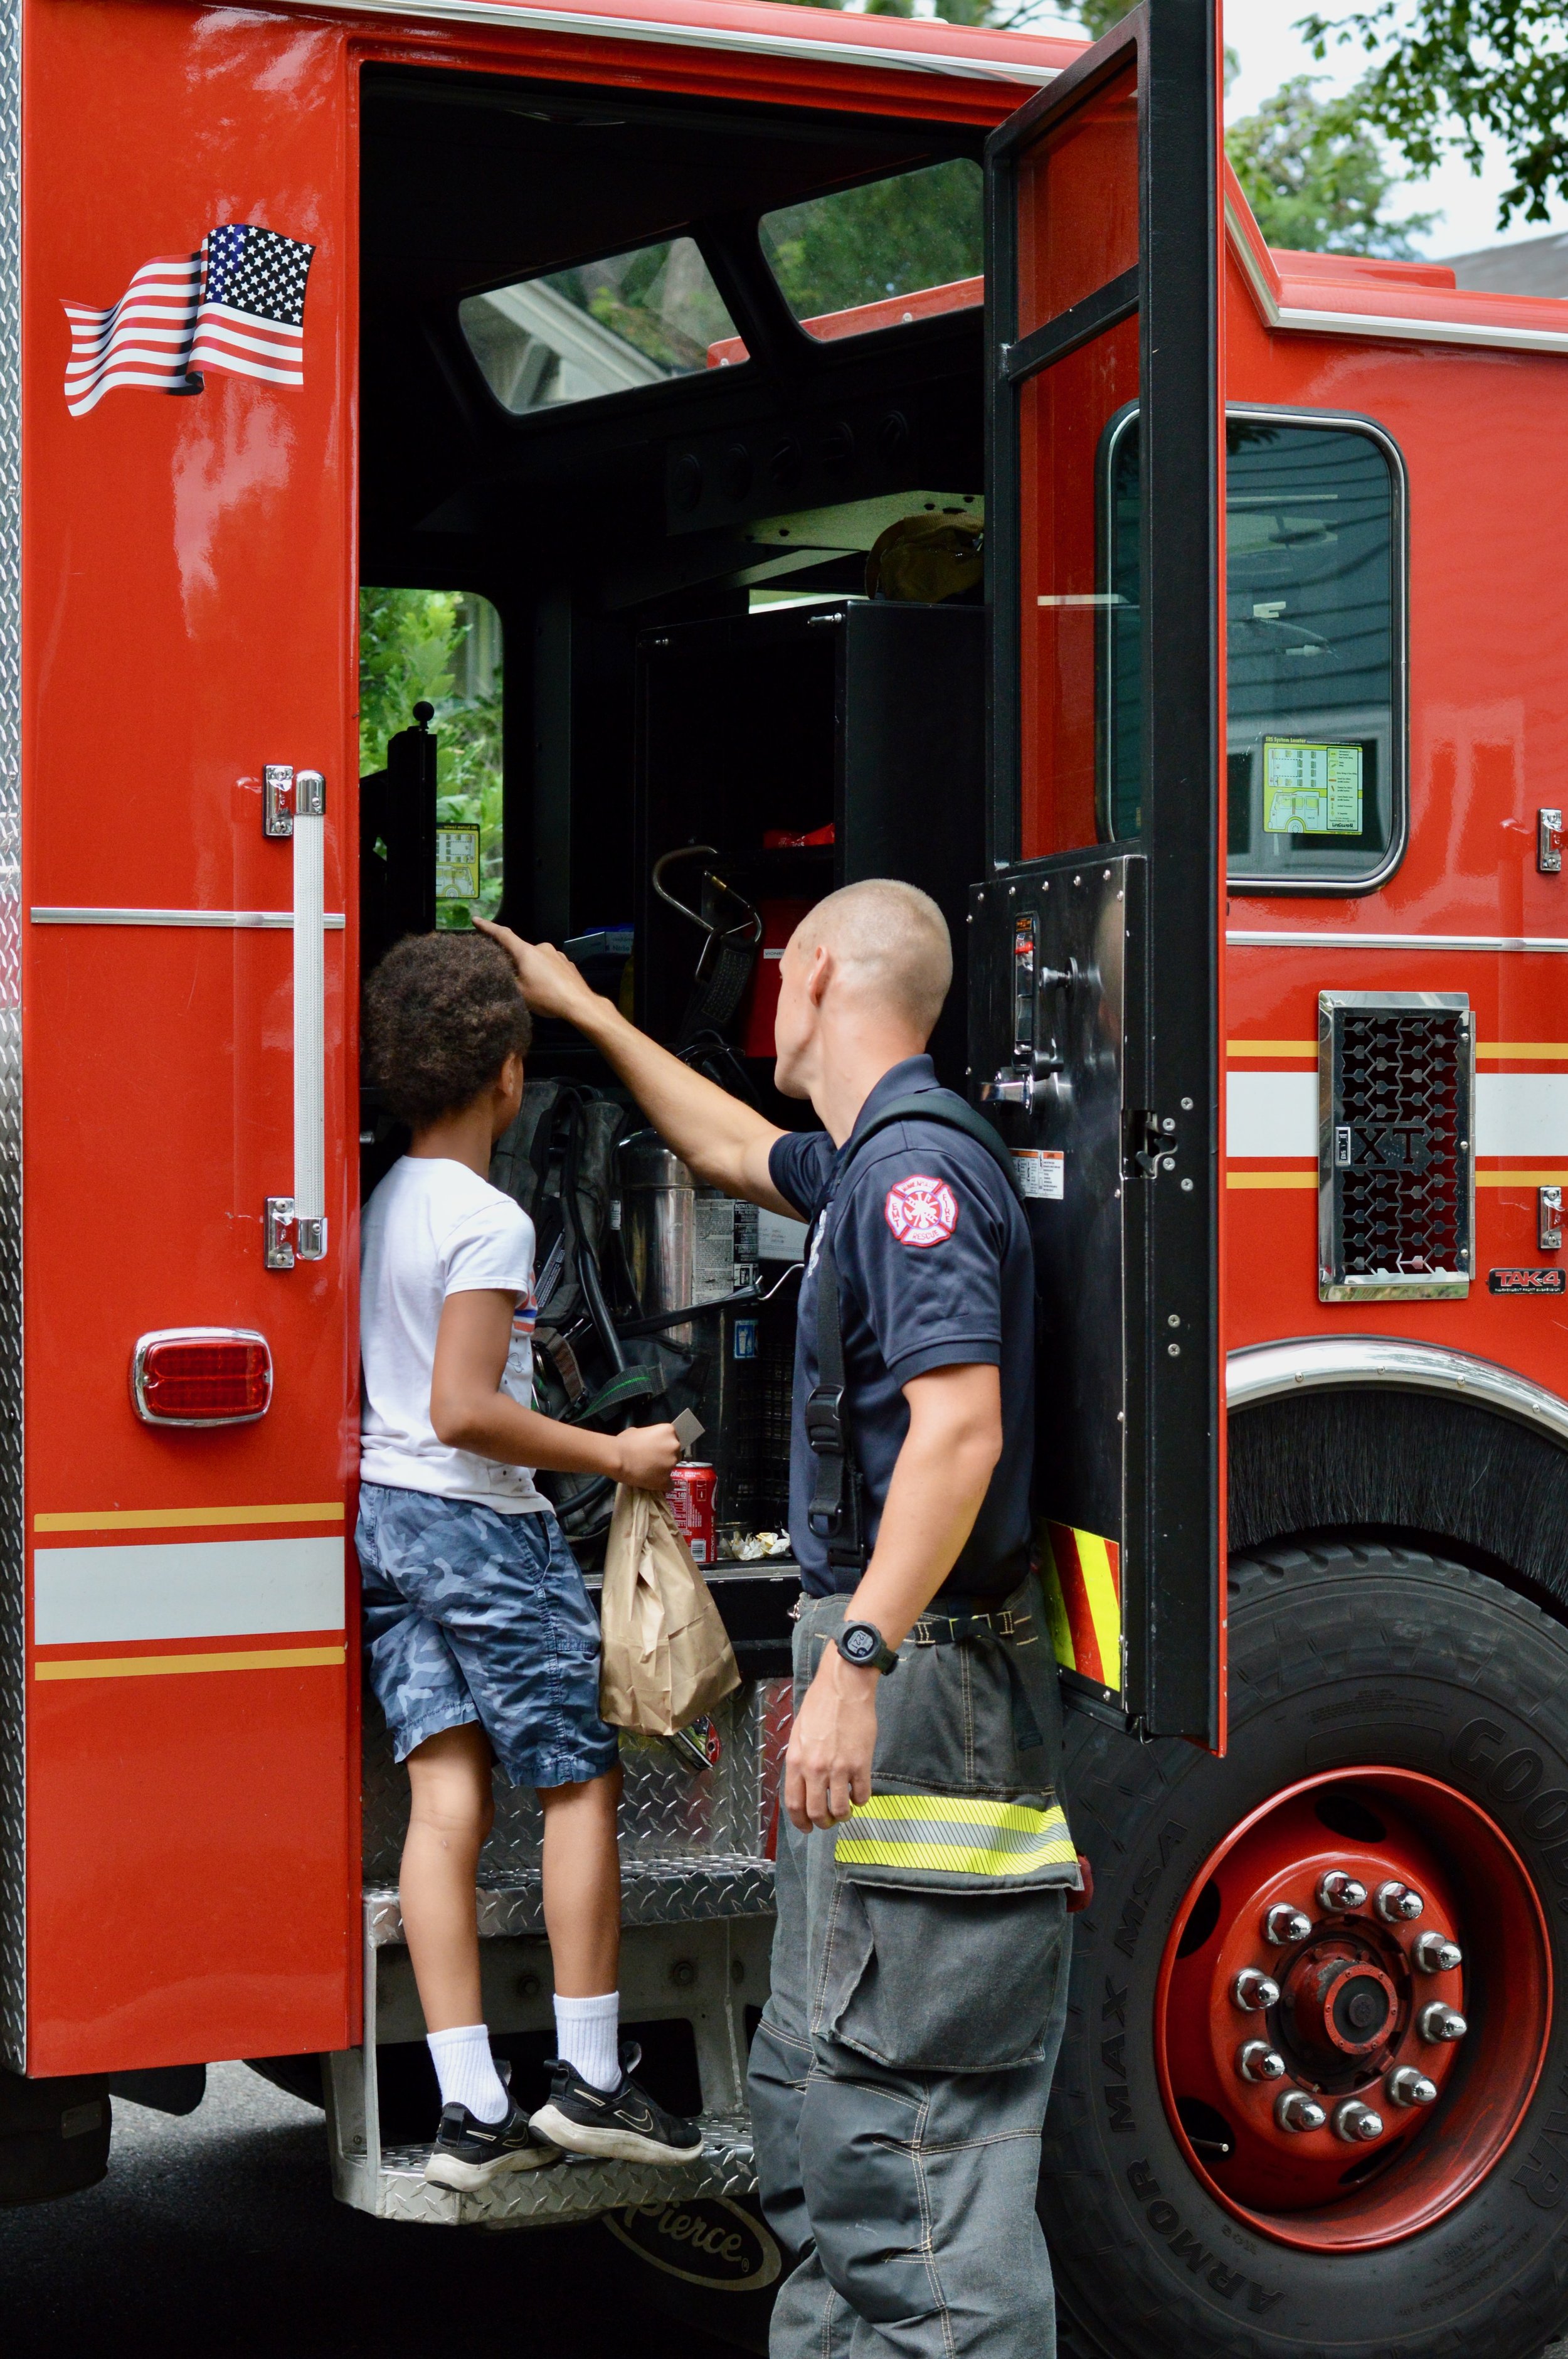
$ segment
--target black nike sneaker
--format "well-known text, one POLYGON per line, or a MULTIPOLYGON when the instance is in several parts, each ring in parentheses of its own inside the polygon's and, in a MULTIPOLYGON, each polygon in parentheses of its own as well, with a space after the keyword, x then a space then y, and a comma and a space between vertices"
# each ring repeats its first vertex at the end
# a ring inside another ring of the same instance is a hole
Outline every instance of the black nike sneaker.
POLYGON ((426 2165, 425 2180, 464 2192, 481 2188, 503 2173, 537 2169, 560 2159, 558 2149, 533 2132, 527 2114, 508 2091, 508 2111, 499 2123, 481 2123, 461 2103, 449 2103, 442 2111, 438 2136, 426 2165))
POLYGON ((606 2093, 587 2082, 564 2060, 555 2060, 549 2101, 531 2117, 534 2133, 573 2158, 611 2158, 649 2163, 683 2164, 699 2160, 703 2150, 699 2123, 665 2111, 631 2077, 642 2059, 635 2042, 625 2042, 621 2049, 622 2077, 616 2088, 606 2093))

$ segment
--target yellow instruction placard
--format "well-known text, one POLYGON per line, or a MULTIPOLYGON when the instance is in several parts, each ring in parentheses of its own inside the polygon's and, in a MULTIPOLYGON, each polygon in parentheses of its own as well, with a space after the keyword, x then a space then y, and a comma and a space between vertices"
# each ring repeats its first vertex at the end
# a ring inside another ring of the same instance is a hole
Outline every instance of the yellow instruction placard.
POLYGON ((436 868, 436 891, 438 902, 469 902, 480 897, 480 848, 481 830, 475 825, 439 826, 437 831, 436 868))
POLYGON ((1273 834, 1359 835, 1363 831, 1363 748, 1359 744, 1268 738, 1264 740, 1264 828, 1273 834))

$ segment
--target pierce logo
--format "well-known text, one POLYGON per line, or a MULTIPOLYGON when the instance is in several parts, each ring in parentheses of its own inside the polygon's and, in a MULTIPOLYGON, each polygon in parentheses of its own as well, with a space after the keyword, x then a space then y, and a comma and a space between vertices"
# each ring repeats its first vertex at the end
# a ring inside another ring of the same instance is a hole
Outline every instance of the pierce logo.
POLYGON ((656 2267, 684 2280, 719 2291, 749 2292, 772 2285, 781 2272, 781 2254, 768 2229, 752 2214, 725 2197, 699 2196, 672 2202, 660 2199, 604 2214, 605 2223, 617 2239, 656 2267))
POLYGON ((889 1227, 901 1244, 914 1247, 932 1247, 952 1237, 957 1223, 957 1202, 950 1187, 939 1179, 917 1173, 892 1186, 885 1199, 884 1214, 889 1227))

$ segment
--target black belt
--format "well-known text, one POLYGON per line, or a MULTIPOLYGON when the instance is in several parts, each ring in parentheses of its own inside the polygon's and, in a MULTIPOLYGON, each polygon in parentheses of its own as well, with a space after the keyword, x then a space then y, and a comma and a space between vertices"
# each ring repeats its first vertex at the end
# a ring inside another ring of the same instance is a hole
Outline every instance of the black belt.
POLYGON ((1037 1643, 1032 1630, 1033 1614, 1004 1608, 979 1608, 954 1600, 955 1611, 949 1614, 925 1614, 914 1622, 909 1635, 915 1644, 923 1646, 953 1644, 972 1636, 1004 1640, 1020 1647, 1037 1643))
MULTIPOLYGON (((970 1642, 995 1648, 1006 1670, 1010 1686, 1014 1738, 1021 1753, 1038 1749, 1044 1742, 1012 1649, 1037 1643, 1032 1630, 1033 1614, 1006 1608, 977 1608, 955 1600, 958 1611, 946 1614, 925 1614, 913 1625, 908 1639, 917 1646, 939 1646, 970 1642)), ((806 1602, 803 1596, 790 1611, 790 1618, 798 1619, 806 1602)))

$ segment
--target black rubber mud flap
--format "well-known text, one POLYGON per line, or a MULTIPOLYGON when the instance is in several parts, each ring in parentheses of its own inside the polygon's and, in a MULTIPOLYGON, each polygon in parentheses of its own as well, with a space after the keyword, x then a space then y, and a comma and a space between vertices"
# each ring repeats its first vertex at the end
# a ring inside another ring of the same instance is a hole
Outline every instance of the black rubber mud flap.
MULTIPOLYGON (((1560 1994, 1568 1972, 1568 1631, 1492 1580, 1429 1556, 1352 1538, 1260 1549, 1231 1567, 1231 1749, 1218 1761, 1178 1742, 1140 1747, 1104 1725, 1074 1716, 1065 1776, 1076 1836, 1095 1863, 1095 1901, 1076 1921, 1070 2017, 1046 2130, 1040 2203, 1056 2274, 1065 2352, 1087 2359, 1437 2359, 1484 2349, 1487 2359, 1532 2359, 1568 2320, 1568 2010, 1538 2004, 1540 2080, 1521 2082, 1511 2137, 1453 2207, 1421 2228, 1360 2249, 1306 2249, 1228 2207, 1171 2124, 1156 2069, 1156 1994, 1168 1940, 1211 1853, 1281 1789, 1333 1773, 1353 1796, 1357 1769, 1419 1773, 1486 1814, 1522 1864, 1521 1889, 1560 1994)), ((1482 1987, 1465 1990, 1471 2045, 1428 2116, 1398 2116, 1444 2144, 1487 2021, 1513 2008, 1507 1964, 1482 1987)), ((1187 1917, 1189 1950, 1218 1912, 1206 1900, 1187 1917)), ((1345 2146, 1346 2195, 1357 2201, 1356 2150, 1345 2146)), ((1238 2016, 1238 2041, 1260 2018, 1238 2016)))

